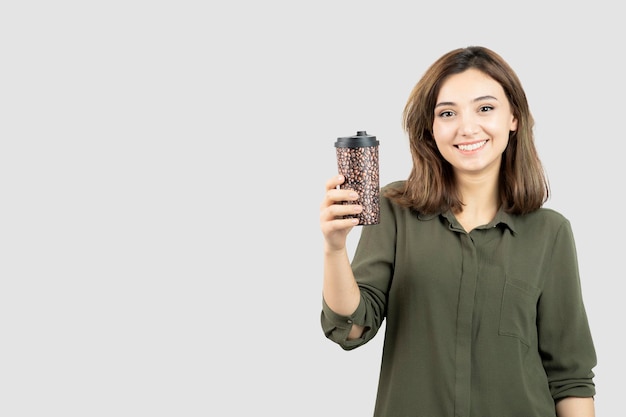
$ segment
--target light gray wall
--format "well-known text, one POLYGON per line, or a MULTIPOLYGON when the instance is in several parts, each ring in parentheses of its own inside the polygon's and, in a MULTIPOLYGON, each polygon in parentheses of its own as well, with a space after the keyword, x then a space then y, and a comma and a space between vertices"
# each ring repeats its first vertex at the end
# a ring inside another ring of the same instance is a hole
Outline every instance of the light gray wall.
MULTIPOLYGON (((623 189, 625 138, 622 112, 625 93, 622 59, 624 27, 611 2, 602 0, 575 6, 490 3, 333 1, 159 2, 18 2, 0 9, 0 133, 1 241, 0 286, 0 414, 8 416, 320 416, 366 416, 372 414, 383 335, 356 351, 345 352, 324 338, 320 326, 322 237, 318 227, 318 211, 327 178, 336 172, 333 140, 365 129, 380 140, 381 183, 405 178, 410 168, 407 140, 401 128, 401 112, 409 92, 428 65, 449 49, 480 43, 495 50, 511 63, 524 83, 536 122, 537 143, 554 191, 549 204, 571 219, 579 252, 582 284, 599 356, 597 371, 597 415, 608 415, 621 408, 618 389, 624 370, 618 337, 624 316, 622 297, 625 228, 619 203, 623 189)), ((352 248, 360 232, 356 228, 349 241, 352 248)))

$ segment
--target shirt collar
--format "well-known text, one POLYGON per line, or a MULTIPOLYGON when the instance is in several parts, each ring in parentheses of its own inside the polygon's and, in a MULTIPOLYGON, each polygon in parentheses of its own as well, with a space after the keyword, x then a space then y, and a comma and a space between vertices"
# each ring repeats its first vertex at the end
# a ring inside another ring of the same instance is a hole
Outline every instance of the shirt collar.
MULTIPOLYGON (((486 225, 481 228, 497 227, 498 226, 507 227, 513 234, 517 234, 516 220, 516 216, 508 213, 504 211, 501 207, 497 212, 493 220, 486 225)), ((450 210, 448 210, 439 214, 434 214, 428 215, 422 214, 418 214, 418 218, 421 220, 430 220, 438 216, 446 219, 452 225, 458 225, 458 222, 456 218, 450 210)))
POLYGON ((489 225, 495 226, 499 226, 501 225, 507 227, 513 234, 517 234, 517 228, 516 226, 517 216, 511 214, 506 212, 500 207, 493 221, 489 225))

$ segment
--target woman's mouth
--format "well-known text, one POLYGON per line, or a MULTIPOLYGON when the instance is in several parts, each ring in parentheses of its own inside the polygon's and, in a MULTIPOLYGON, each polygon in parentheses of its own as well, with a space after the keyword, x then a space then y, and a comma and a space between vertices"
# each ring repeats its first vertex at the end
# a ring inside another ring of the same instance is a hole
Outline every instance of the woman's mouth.
POLYGON ((456 147, 462 151, 474 151, 483 147, 487 142, 487 140, 482 140, 484 141, 477 142, 470 144, 463 144, 455 145, 456 147))

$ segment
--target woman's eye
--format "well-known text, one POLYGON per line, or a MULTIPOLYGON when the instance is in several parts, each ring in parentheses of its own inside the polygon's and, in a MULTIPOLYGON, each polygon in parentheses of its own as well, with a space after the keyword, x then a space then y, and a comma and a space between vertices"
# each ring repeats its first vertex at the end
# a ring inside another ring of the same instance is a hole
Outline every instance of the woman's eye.
POLYGON ((455 114, 451 111, 444 111, 439 114, 439 117, 446 118, 451 117, 455 114))
POLYGON ((480 109, 481 112, 487 112, 493 110, 493 106, 485 105, 486 106, 481 106, 480 109))

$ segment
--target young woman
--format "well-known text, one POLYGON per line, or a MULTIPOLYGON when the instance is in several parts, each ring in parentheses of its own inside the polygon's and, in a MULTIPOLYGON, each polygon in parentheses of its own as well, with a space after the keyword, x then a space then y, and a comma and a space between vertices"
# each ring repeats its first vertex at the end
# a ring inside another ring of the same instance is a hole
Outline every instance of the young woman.
POLYGON ((321 323, 325 336, 349 351, 370 341, 387 320, 375 415, 383 417, 593 417, 595 388, 593 381, 596 356, 582 296, 574 240, 569 221, 556 211, 542 207, 549 196, 548 183, 534 144, 532 117, 522 85, 514 71, 496 52, 483 47, 468 47, 450 51, 432 64, 412 91, 404 110, 404 125, 409 138, 413 164, 409 178, 381 187, 380 224, 364 226, 351 263, 346 248, 346 237, 357 221, 342 216, 361 212, 361 205, 336 203, 358 200, 355 191, 338 189, 345 179, 337 175, 328 181, 319 217, 324 238, 324 273, 321 323))

